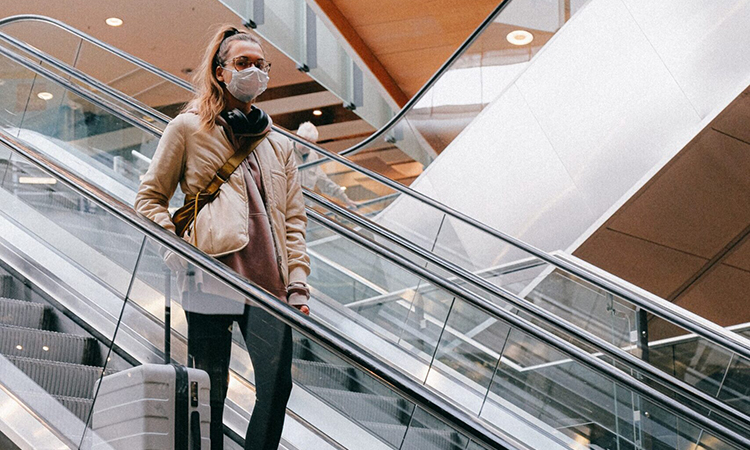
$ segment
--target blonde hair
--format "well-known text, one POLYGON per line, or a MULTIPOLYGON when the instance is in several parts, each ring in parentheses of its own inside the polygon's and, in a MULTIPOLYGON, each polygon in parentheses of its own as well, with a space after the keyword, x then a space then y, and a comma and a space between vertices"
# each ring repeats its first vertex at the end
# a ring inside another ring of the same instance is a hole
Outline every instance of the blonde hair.
POLYGON ((200 119, 201 125, 204 130, 210 130, 215 124, 215 118, 226 108, 223 87, 224 83, 220 82, 216 77, 216 68, 223 65, 231 42, 240 40, 252 42, 258 45, 265 55, 261 42, 248 32, 229 25, 224 25, 217 32, 208 46, 199 67, 193 77, 193 84, 196 91, 194 96, 183 109, 183 112, 192 110, 196 111, 200 119))
POLYGON ((308 121, 301 124, 298 129, 296 134, 300 137, 308 141, 313 143, 317 142, 319 137, 319 133, 315 125, 308 121))

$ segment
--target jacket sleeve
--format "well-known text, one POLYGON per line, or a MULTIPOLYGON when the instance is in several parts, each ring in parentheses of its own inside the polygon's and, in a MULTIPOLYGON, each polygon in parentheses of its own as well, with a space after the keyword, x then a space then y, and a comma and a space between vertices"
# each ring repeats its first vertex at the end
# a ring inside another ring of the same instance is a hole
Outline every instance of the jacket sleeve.
POLYGON ((137 211, 166 229, 175 232, 175 228, 168 210, 169 201, 173 195, 184 173, 185 157, 185 139, 181 121, 177 118, 168 124, 159 142, 154 156, 147 172, 141 182, 135 201, 135 207, 137 211))
POLYGON ((296 282, 305 282, 310 272, 310 262, 306 247, 306 235, 307 217, 305 211, 305 205, 300 183, 296 160, 290 141, 287 146, 285 169, 287 184, 287 191, 285 221, 287 255, 288 259, 289 283, 296 282))

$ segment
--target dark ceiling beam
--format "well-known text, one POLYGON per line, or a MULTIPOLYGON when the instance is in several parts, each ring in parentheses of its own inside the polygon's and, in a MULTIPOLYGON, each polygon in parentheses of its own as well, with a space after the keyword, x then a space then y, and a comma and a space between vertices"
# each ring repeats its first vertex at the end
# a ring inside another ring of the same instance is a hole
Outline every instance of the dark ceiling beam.
POLYGON ((318 83, 314 81, 285 85, 269 88, 257 98, 257 102, 268 101, 280 98, 303 95, 318 92, 325 91, 326 89, 318 83))
POLYGON ((409 99, 372 51, 360 36, 348 20, 338 8, 332 0, 311 0, 312 4, 317 5, 322 13, 341 34, 344 39, 357 55, 393 100, 397 104, 399 108, 403 107, 409 99))

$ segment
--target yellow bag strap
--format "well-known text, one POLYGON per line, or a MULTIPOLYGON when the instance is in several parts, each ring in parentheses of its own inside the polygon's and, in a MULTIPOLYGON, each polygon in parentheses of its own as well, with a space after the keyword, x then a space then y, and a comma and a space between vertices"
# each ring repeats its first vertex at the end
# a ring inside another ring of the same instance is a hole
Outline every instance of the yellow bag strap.
POLYGON ((218 191, 222 184, 226 182, 243 161, 248 157, 267 136, 267 132, 247 141, 246 145, 242 146, 227 160, 223 166, 219 168, 210 182, 198 195, 204 194, 213 195, 218 191))
MULTIPOLYGON (((186 196, 185 205, 193 203, 192 209, 193 209, 190 219, 185 226, 185 230, 196 219, 201 206, 199 203, 200 196, 208 196, 211 200, 216 195, 222 184, 228 181, 230 177, 239 166, 257 147, 267 136, 268 131, 247 141, 219 168, 213 178, 203 190, 199 191, 197 195, 193 196, 186 196)), ((197 221, 193 230, 194 245, 197 244, 197 221)))

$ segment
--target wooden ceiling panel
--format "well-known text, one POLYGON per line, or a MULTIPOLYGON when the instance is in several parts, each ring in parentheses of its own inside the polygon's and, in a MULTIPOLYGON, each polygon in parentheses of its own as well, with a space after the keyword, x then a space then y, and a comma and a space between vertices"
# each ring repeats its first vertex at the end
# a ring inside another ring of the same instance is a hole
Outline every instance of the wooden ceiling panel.
MULTIPOLYGON (((325 0, 335 6, 367 48, 367 53, 373 55, 407 97, 413 96, 447 59, 490 13, 497 5, 497 0, 474 0, 469 5, 457 3, 452 0, 413 0, 405 1, 385 0, 376 2, 364 0, 325 0)), ((323 0, 314 0, 322 5, 323 0)))
POLYGON ((389 70, 394 79, 401 89, 410 97, 414 95, 436 71, 444 61, 448 59, 457 46, 447 45, 446 46, 422 49, 408 52, 403 52, 379 55, 378 57, 385 67, 390 68, 389 70))
POLYGON ((374 53, 378 56, 387 54, 407 52, 429 48, 444 46, 458 47, 466 36, 466 29, 449 30, 441 29, 432 17, 423 17, 396 22, 381 23, 358 27, 356 29, 362 38, 374 48, 374 53))
POLYGON ((650 183, 648 187, 640 192, 609 226, 609 228, 647 240, 709 259, 733 240, 750 222, 750 211, 747 200, 750 196, 750 145, 718 132, 708 129, 686 147, 665 170, 650 183))
POLYGON ((745 237, 722 262, 727 265, 750 272, 750 237, 745 237))
POLYGON ((457 3, 453 0, 382 0, 378 1, 358 0, 333 0, 339 9, 348 19, 351 24, 355 26, 404 20, 417 17, 432 16, 444 23, 452 21, 457 22, 476 22, 472 30, 497 6, 497 1, 487 0, 472 0, 470 5, 457 3))
POLYGON ((745 92, 739 98, 722 117, 713 124, 713 128, 716 130, 734 137, 750 144, 750 92, 745 92))
MULTIPOLYGON (((745 142, 750 116, 750 88, 748 88, 600 228, 573 253, 610 272, 723 326, 750 322, 750 302, 747 294, 750 289, 750 177, 750 144, 745 142), (664 259, 665 252, 699 255, 703 258, 691 256, 696 264, 692 270, 682 262, 664 259), (626 234, 631 242, 640 244, 623 250, 621 241, 626 234), (680 274, 674 281, 682 279, 681 283, 665 283, 665 279, 680 274)), ((661 323, 649 327, 652 339, 674 335, 677 331, 661 323)))
POLYGON ((576 256, 639 286, 647 286, 649 291, 659 296, 666 297, 677 289, 695 273, 703 267, 707 260, 607 229, 601 229, 575 252, 576 256))
POLYGON ((674 302, 680 306, 691 311, 698 312, 703 317, 721 326, 728 326, 750 322, 750 309, 748 305, 746 292, 750 292, 750 271, 741 270, 721 263, 715 267, 674 302), (738 296, 739 291, 746 294, 738 296))

